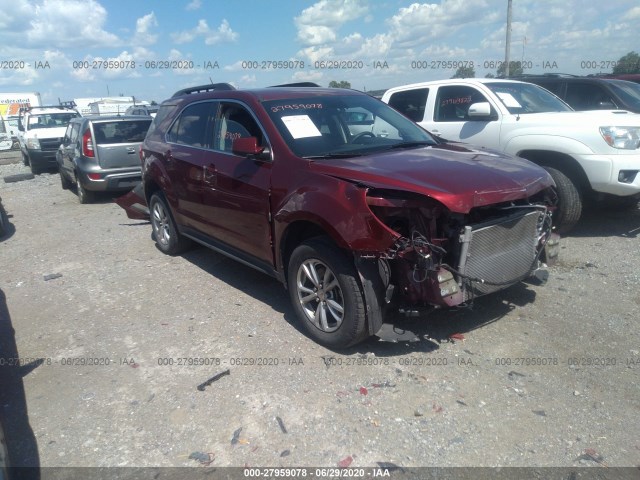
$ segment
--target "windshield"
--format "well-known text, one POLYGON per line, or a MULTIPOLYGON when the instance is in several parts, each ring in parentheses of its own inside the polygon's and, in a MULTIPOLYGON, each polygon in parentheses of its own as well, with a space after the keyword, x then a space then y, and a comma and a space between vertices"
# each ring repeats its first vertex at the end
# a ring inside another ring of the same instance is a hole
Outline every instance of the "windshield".
POLYGON ((614 80, 610 82, 611 89, 629 106, 640 111, 640 84, 638 84, 631 82, 619 80, 614 80))
POLYGON ((528 83, 494 82, 484 84, 495 93, 511 114, 520 114, 571 111, 573 110, 558 98, 545 89, 536 85, 528 83))
POLYGON ((304 97, 262 102, 265 108, 283 138, 294 153, 300 157, 315 158, 347 157, 373 153, 397 147, 418 147, 438 143, 430 134, 414 123, 385 104, 367 95, 348 95, 332 96, 304 97))
POLYGON ((28 120, 30 129, 45 128, 51 128, 66 127, 71 119, 80 116, 76 113, 53 113, 49 114, 31 115, 28 120))

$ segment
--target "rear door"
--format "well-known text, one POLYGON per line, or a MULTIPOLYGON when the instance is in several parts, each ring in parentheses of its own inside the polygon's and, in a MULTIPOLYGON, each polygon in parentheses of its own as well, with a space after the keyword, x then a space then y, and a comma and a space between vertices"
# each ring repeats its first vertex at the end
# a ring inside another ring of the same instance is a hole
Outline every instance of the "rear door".
POLYGON ((75 157, 80 154, 80 146, 78 139, 80 128, 80 122, 72 122, 68 125, 61 148, 61 156, 62 162, 61 166, 68 174, 69 178, 73 178, 74 162, 75 157))
POLYGON ((266 136, 263 130, 248 108, 237 102, 228 101, 221 102, 215 118, 212 142, 212 151, 204 167, 203 190, 204 207, 206 211, 208 235, 273 266, 274 261, 271 240, 270 217, 270 197, 271 161, 243 157, 232 152, 233 140, 237 138, 256 137, 259 145, 268 146, 266 136))
POLYGON ((127 119, 103 121, 97 121, 93 122, 93 136, 95 143, 96 154, 100 167, 104 169, 132 167, 140 167, 140 162, 138 154, 139 147, 145 136, 149 128, 151 122, 150 118, 143 117, 133 120, 127 119))

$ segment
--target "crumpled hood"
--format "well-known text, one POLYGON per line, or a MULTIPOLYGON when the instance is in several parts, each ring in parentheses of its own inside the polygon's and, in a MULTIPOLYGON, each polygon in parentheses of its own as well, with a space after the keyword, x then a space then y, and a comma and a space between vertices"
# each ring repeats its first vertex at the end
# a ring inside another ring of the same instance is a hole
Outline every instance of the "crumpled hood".
POLYGON ((540 167, 524 159, 507 156, 491 150, 472 148, 466 144, 447 144, 411 149, 402 149, 354 158, 314 161, 311 165, 312 171, 363 184, 373 188, 409 191, 432 197, 442 203, 453 212, 464 213, 475 207, 526 198, 554 184, 548 173, 540 167))

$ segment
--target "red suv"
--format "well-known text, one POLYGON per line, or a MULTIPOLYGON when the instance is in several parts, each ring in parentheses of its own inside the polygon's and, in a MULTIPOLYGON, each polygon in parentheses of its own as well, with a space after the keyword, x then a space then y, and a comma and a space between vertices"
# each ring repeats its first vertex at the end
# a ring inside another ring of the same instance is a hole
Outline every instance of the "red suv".
POLYGON ((309 334, 319 343, 336 348, 352 345, 374 334, 381 328, 385 311, 392 306, 414 314, 424 307, 451 307, 517 283, 536 273, 547 259, 555 194, 552 178, 543 169, 526 160, 439 140, 382 102, 359 91, 296 84, 253 90, 237 90, 225 83, 185 89, 163 102, 141 147, 142 185, 118 201, 133 219, 149 215, 158 248, 169 255, 179 254, 193 240, 279 279, 288 287, 294 310, 309 334))

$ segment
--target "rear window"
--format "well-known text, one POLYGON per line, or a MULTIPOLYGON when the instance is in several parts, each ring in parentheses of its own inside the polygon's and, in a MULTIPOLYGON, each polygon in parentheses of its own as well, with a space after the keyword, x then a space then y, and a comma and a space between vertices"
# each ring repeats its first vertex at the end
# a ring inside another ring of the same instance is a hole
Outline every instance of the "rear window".
POLYGON ((100 145, 109 144, 142 142, 143 141, 151 123, 151 119, 140 119, 142 120, 128 121, 100 122, 93 125, 96 143, 100 145))

